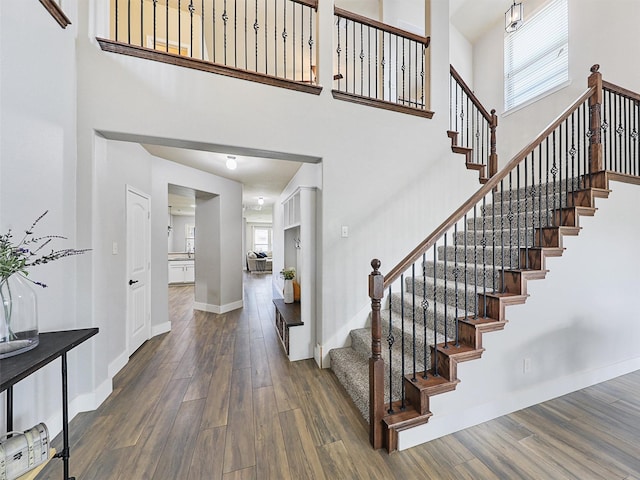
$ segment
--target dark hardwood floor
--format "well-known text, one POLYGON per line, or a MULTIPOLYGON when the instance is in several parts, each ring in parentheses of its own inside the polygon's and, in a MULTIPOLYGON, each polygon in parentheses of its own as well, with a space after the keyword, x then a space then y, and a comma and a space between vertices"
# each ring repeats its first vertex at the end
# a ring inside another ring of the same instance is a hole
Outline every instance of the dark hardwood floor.
MULTIPOLYGON (((640 479, 640 372, 635 372, 393 455, 369 448, 367 426, 331 372, 317 368, 313 360, 290 363, 283 354, 274 329, 271 274, 245 276, 245 308, 221 316, 192 310, 193 287, 170 287, 171 332, 149 340, 131 358, 127 366, 114 378, 114 391, 96 411, 79 414, 71 423, 71 473, 79 480, 137 480, 328 479, 640 479)), ((37 479, 62 479, 61 461, 51 461, 37 479)), ((60 449, 60 435, 53 444, 60 449)))

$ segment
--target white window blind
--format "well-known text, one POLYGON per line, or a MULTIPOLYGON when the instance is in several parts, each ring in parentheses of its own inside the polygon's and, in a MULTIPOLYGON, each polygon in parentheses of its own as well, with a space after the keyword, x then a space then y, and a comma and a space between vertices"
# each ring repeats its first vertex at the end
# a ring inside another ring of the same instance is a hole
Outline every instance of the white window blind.
POLYGON ((568 80, 568 11, 567 0, 553 0, 533 17, 526 19, 524 25, 505 37, 504 61, 505 67, 505 110, 510 110, 552 89, 568 80))

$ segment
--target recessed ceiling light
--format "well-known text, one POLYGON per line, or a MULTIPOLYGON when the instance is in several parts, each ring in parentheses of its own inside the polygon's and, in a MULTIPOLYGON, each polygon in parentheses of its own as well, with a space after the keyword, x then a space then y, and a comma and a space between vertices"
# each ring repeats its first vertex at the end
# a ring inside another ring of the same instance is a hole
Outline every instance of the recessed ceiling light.
POLYGON ((236 157, 234 156, 227 156, 226 165, 226 167, 230 170, 235 170, 237 167, 236 157))

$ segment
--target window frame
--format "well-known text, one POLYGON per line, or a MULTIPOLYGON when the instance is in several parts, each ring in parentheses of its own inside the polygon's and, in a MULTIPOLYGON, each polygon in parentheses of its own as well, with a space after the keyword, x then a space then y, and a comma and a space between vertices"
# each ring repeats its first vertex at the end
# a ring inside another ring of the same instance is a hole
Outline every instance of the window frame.
POLYGON ((569 75, 569 21, 568 0, 551 0, 539 9, 516 31, 505 34, 504 39, 503 63, 504 71, 503 87, 504 103, 504 116, 532 104, 544 97, 558 91, 571 83, 569 75), (540 38, 554 38, 545 30, 551 30, 559 25, 562 30, 553 43, 537 48, 531 52, 527 52, 528 58, 522 59, 514 58, 514 50, 523 47, 515 42, 525 36, 540 38), (516 94, 514 83, 523 80, 517 75, 528 70, 542 71, 545 67, 549 70, 548 75, 541 78, 536 82, 516 94), (560 69, 554 65, 554 56, 561 61, 560 69), (558 20, 556 16, 558 12, 564 13, 565 17, 558 20), (513 63, 521 63, 515 69, 513 63))

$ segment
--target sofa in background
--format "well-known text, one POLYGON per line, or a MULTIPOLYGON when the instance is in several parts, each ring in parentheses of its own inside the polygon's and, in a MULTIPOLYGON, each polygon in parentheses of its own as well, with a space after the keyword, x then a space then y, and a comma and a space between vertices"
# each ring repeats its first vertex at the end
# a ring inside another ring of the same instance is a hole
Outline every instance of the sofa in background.
POLYGON ((252 273, 255 272, 272 272, 272 252, 257 252, 249 251, 246 256, 247 270, 252 273))

